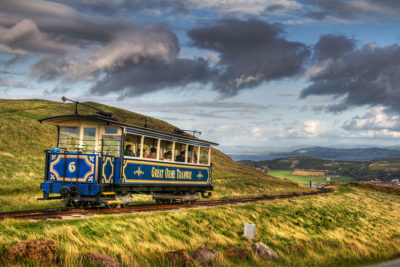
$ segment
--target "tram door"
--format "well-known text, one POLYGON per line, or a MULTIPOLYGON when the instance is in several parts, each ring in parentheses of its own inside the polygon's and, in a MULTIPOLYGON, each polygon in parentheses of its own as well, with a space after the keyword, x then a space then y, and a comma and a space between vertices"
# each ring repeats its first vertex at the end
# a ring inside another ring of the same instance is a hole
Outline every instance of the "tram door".
POLYGON ((107 126, 102 126, 100 130, 100 138, 99 142, 100 152, 102 156, 102 162, 101 178, 103 184, 110 184, 115 182, 118 178, 120 158, 121 144, 121 129, 117 127, 107 126))

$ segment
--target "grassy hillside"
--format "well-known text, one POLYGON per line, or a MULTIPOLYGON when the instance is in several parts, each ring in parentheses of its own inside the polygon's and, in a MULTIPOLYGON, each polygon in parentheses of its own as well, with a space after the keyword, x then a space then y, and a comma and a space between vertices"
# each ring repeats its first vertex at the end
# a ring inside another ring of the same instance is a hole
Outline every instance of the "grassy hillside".
MULTIPOLYGON (((35 200, 40 194, 39 186, 44 176, 44 150, 56 145, 56 128, 52 126, 41 125, 37 120, 46 117, 73 113, 73 104, 65 104, 57 102, 42 100, 0 100, 0 210, 19 208, 45 207, 59 205, 59 201, 40 202, 35 200)), ((216 197, 224 197, 244 195, 269 194, 276 194, 284 192, 296 192, 304 190, 301 186, 288 180, 283 180, 271 177, 263 173, 235 162, 230 158, 217 150, 213 149, 212 163, 214 164, 213 181, 216 197)), ((88 103, 105 111, 112 112, 114 117, 123 122, 143 126, 145 117, 150 128, 171 132, 176 127, 166 122, 139 114, 121 109, 95 103, 88 103)), ((83 114, 93 113, 88 108, 80 107, 79 112, 83 114)))
POLYGON ((261 202, 249 205, 187 210, 178 212, 159 212, 114 216, 96 216, 82 220, 47 221, 29 222, 7 220, 0 223, 0 257, 13 245, 21 240, 38 239, 50 239, 55 241, 58 247, 61 266, 88 266, 84 255, 88 252, 99 252, 118 258, 124 266, 171 266, 165 258, 164 253, 175 250, 187 249, 191 255, 198 246, 205 246, 219 251, 220 255, 213 265, 218 266, 360 266, 400 256, 400 196, 344 185, 336 186, 334 194, 283 200, 261 202), (243 237, 243 226, 245 222, 255 223, 257 227, 256 241, 261 241, 277 252, 281 257, 276 260, 264 260, 251 257, 247 260, 240 261, 223 255, 223 250, 232 247, 250 248, 251 242, 243 237))

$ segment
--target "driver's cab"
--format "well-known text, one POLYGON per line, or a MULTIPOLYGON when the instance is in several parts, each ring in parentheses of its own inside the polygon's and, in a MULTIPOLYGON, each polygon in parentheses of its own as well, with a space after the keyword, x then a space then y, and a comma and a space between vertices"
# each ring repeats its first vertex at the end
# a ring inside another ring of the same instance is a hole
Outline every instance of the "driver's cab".
POLYGON ((119 157, 121 149, 120 147, 122 130, 120 127, 90 123, 86 122, 76 123, 61 123, 58 125, 59 129, 58 148, 67 150, 68 151, 77 151, 86 154, 98 154, 102 152, 106 155, 119 157))

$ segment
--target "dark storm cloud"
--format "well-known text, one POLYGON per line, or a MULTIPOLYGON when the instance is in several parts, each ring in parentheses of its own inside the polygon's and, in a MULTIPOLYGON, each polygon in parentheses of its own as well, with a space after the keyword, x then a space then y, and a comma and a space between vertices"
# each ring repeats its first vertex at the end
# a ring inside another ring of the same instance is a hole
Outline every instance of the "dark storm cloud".
POLYGON ((329 58, 335 59, 355 49, 355 40, 347 38, 346 36, 340 35, 334 35, 330 34, 321 36, 317 43, 314 47, 314 54, 317 60, 323 60, 329 58))
POLYGON ((309 56, 310 52, 304 44, 285 40, 282 36, 283 30, 277 25, 271 25, 265 22, 258 20, 222 20, 211 26, 191 30, 187 33, 193 41, 194 45, 200 48, 211 50, 219 53, 220 60, 217 65, 221 73, 213 87, 225 96, 235 95, 239 90, 254 87, 264 82, 297 75, 302 69, 302 65, 305 59, 309 56))
POLYGON ((313 19, 320 20, 326 19, 328 16, 341 19, 352 20, 363 18, 371 19, 372 18, 377 18, 380 20, 390 19, 400 14, 400 1, 396 0, 355 0, 351 1, 337 0, 308 0, 305 5, 308 10, 304 15, 313 19))
POLYGON ((376 106, 381 105, 400 112, 400 46, 396 44, 384 47, 379 47, 375 44, 370 44, 348 53, 338 58, 331 58, 321 61, 307 71, 309 72, 311 85, 301 91, 301 97, 305 98, 312 95, 329 95, 333 96, 337 99, 336 103, 329 105, 326 109, 333 112, 339 112, 354 106, 361 106, 365 105, 376 106))
POLYGON ((177 87, 184 86, 195 82, 206 83, 210 81, 210 77, 215 74, 209 68, 207 62, 200 58, 196 60, 190 59, 176 59, 168 64, 164 64, 156 61, 148 62, 138 65, 128 65, 114 70, 107 73, 106 77, 99 81, 91 90, 92 93, 100 95, 112 92, 120 93, 124 96, 132 96, 156 91, 177 86, 177 87))

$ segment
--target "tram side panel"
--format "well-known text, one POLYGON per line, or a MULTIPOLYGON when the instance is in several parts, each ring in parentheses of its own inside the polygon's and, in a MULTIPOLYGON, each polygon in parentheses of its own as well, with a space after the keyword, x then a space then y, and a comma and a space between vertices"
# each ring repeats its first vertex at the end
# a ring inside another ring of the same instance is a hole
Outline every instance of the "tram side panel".
POLYGON ((161 186, 190 186, 211 188, 211 168, 208 166, 195 165, 179 164, 180 163, 157 162, 133 159, 125 159, 123 162, 121 180, 121 184, 132 185, 161 186))

